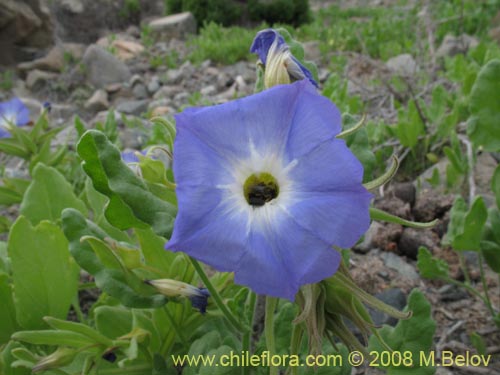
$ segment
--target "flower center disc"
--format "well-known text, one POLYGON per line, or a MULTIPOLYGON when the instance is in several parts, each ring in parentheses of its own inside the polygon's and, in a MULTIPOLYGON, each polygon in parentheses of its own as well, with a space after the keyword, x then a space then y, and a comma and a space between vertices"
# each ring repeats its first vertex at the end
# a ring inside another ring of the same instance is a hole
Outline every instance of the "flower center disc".
POLYGON ((247 201, 250 205, 259 207, 264 205, 268 202, 276 198, 279 194, 279 188, 278 184, 276 180, 271 174, 267 173, 262 173, 258 174, 253 174, 247 178, 244 184, 243 188, 245 197, 247 201))

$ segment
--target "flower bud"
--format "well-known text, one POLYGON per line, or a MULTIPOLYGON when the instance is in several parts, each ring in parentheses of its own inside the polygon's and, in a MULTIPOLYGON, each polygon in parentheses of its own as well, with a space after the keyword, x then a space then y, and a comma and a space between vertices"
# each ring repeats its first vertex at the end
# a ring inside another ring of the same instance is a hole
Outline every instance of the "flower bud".
POLYGON ((59 347, 56 351, 49 355, 41 359, 32 369, 32 373, 40 372, 58 368, 65 366, 71 363, 78 352, 77 350, 63 347, 59 347))
POLYGON ((199 310, 202 314, 206 312, 206 308, 208 303, 208 298, 210 295, 209 291, 205 288, 198 288, 192 285, 179 281, 171 279, 160 279, 156 280, 149 280, 145 282, 154 287, 162 294, 169 297, 185 297, 189 298, 193 307, 199 310))

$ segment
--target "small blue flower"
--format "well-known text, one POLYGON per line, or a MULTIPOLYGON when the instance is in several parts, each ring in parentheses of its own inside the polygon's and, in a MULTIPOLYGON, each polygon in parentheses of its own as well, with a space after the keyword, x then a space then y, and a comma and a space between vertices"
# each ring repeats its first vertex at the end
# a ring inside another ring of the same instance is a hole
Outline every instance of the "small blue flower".
POLYGON ((9 126, 21 126, 25 125, 30 121, 29 116, 29 110, 19 98, 16 97, 8 101, 0 103, 0 138, 10 137, 10 134, 8 130, 9 126))
POLYGON ((266 29, 257 33, 249 51, 258 55, 260 60, 265 67, 264 79, 266 87, 271 87, 277 84, 289 83, 298 80, 302 80, 306 78, 316 87, 318 87, 317 83, 314 79, 310 71, 299 62, 292 54, 283 37, 274 29, 266 29))
POLYGON ((318 282, 334 274, 340 263, 340 254, 331 247, 336 246, 343 248, 351 247, 367 229, 370 221, 369 204, 372 196, 362 185, 363 167, 342 140, 335 138, 341 130, 341 117, 337 108, 326 98, 318 94, 307 79, 292 84, 275 86, 258 94, 216 106, 188 109, 176 116, 177 134, 174 145, 174 174, 177 186, 178 211, 172 236, 165 249, 182 251, 222 271, 235 272, 235 283, 248 286, 257 293, 293 300, 300 286, 318 282))
POLYGON ((191 301, 192 307, 200 311, 202 314, 206 313, 206 309, 208 304, 208 297, 210 297, 209 291, 205 288, 198 288, 192 285, 179 281, 171 279, 161 279, 157 280, 148 280, 146 283, 156 288, 160 293, 169 297, 180 297, 178 296, 187 297, 191 301))

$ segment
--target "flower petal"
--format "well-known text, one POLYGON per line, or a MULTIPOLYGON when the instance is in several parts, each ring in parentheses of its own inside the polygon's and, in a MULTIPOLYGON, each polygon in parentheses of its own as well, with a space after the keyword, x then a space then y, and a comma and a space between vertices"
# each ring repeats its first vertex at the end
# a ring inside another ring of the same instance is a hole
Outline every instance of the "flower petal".
POLYGON ((271 46, 277 39, 277 48, 286 43, 284 39, 276 30, 272 29, 266 29, 258 32, 256 35, 250 48, 250 53, 256 53, 263 64, 266 65, 268 53, 271 46))
POLYGON ((186 186, 178 186, 177 191, 179 210, 174 226, 174 230, 170 240, 164 248, 176 251, 182 251, 221 271, 233 271, 246 248, 247 218, 243 215, 232 210, 223 199, 223 191, 218 189, 186 186))
POLYGON ((344 140, 334 138, 326 140, 315 147, 311 148, 304 137, 303 139, 298 138, 295 145, 290 143, 289 152, 295 156, 296 150, 309 146, 309 152, 301 157, 298 161, 297 165, 290 171, 290 177, 295 183, 295 190, 303 192, 316 192, 349 191, 361 187, 363 175, 363 166, 347 147, 344 140), (301 141, 307 144, 305 146, 300 146, 301 141))
POLYGON ((256 293, 289 299, 293 301, 298 290, 301 285, 320 281, 335 273, 340 263, 340 254, 334 250, 331 246, 317 237, 311 232, 298 225, 294 219, 284 212, 279 220, 273 221, 264 231, 259 228, 253 228, 250 236, 249 247, 239 264, 235 272, 235 283, 250 286, 256 293))

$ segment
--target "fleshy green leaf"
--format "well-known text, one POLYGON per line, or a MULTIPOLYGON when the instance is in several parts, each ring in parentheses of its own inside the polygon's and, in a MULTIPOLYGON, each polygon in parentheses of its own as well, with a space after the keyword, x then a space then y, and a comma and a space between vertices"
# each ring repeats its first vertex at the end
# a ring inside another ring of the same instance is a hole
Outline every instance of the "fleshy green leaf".
POLYGON ((400 110, 398 118, 398 123, 396 128, 396 132, 399 140, 403 146, 412 148, 416 145, 418 141, 418 137, 424 133, 425 128, 421 118, 418 112, 417 107, 414 100, 410 100, 408 104, 408 111, 406 112, 400 110))
POLYGON ((428 249, 424 247, 420 247, 418 253, 417 262, 417 266, 420 273, 422 277, 429 279, 435 279, 444 278, 448 277, 449 273, 449 269, 448 265, 445 261, 441 259, 433 258, 432 255, 428 249))
POLYGON ((85 336, 75 332, 54 330, 38 330, 34 331, 20 331, 13 334, 12 339, 37 345, 48 345, 57 346, 61 345, 79 348, 82 347, 86 347, 95 344, 93 340, 85 336))
MULTIPOLYGON (((365 128, 360 128, 355 132, 345 137, 346 143, 350 149, 361 162, 364 168, 364 174, 363 181, 369 181, 372 177, 372 172, 376 162, 375 154, 372 152, 369 144, 367 132, 365 128)), ((343 116, 344 131, 356 125, 357 121, 352 115, 347 114, 343 116)))
POLYGON ((483 67, 479 73, 470 93, 470 107, 471 117, 469 118, 467 131, 470 138, 476 146, 481 146, 488 151, 500 151, 500 133, 498 130, 498 125, 500 121, 500 60, 492 60, 483 67))
POLYGON ((73 209, 65 209, 62 215, 62 225, 64 233, 68 239, 71 253, 79 265, 88 272, 93 275, 97 286, 111 296, 118 299, 124 305, 129 307, 146 308, 163 306, 167 300, 164 296, 157 294, 154 288, 148 286, 134 273, 126 268, 124 264, 102 240, 108 235, 93 223, 88 221, 77 211, 73 209))
POLYGON ((49 220, 55 222, 60 218, 62 210, 69 207, 75 208, 86 215, 86 208, 83 202, 78 199, 73 192, 72 186, 66 180, 62 174, 52 167, 48 167, 42 164, 38 164, 33 171, 33 179, 25 194, 20 210, 21 214, 27 218, 34 224, 38 223, 42 220, 49 220))
POLYGON ((500 211, 497 209, 489 209, 489 220, 484 229, 483 236, 482 240, 480 244, 481 250, 486 262, 490 267, 491 269, 500 274, 500 211))
MULTIPOLYGON (((410 310, 414 313, 411 318, 407 320, 400 320, 395 327, 384 326, 379 332, 382 338, 395 352, 399 352, 402 356, 406 350, 412 353, 413 366, 409 367, 401 366, 397 367, 391 366, 387 368, 387 375, 400 375, 404 374, 419 375, 429 375, 434 374, 435 368, 426 366, 419 361, 420 356, 420 352, 429 353, 432 345, 436 324, 431 315, 431 308, 430 304, 419 290, 415 289, 410 293, 408 300, 408 305, 406 311, 410 310)), ((387 351, 376 336, 371 336, 369 342, 369 351, 374 350, 380 352, 387 351)))
POLYGON ((172 205, 157 197, 148 190, 147 186, 127 165, 122 162, 119 150, 99 131, 89 130, 81 138, 77 147, 78 152, 84 161, 82 165, 84 170, 92 180, 96 190, 106 195, 110 199, 106 211, 106 217, 111 224, 122 230, 133 228, 145 229, 151 226, 157 234, 167 237, 171 234, 176 208, 172 205))
POLYGON ((2 306, 0 309, 0 346, 8 342, 12 333, 13 333, 17 330, 18 326, 16 318, 16 313, 13 298, 11 285, 9 283, 9 279, 7 275, 3 273, 0 273, 0 299, 2 306))
POLYGON ((59 227, 47 221, 43 221, 34 228, 26 218, 20 216, 12 227, 8 244, 8 250, 12 268, 15 302, 18 322, 24 329, 34 329, 46 326, 42 319, 45 316, 52 316, 58 318, 66 318, 70 306, 77 292, 79 269, 70 255, 68 249, 68 242, 59 227))
POLYGON ((466 203, 461 196, 456 199, 450 212, 450 221, 447 233, 445 237, 444 242, 451 245, 456 250, 466 250, 479 251, 483 227, 488 217, 488 213, 482 197, 476 197, 469 210, 466 203))

